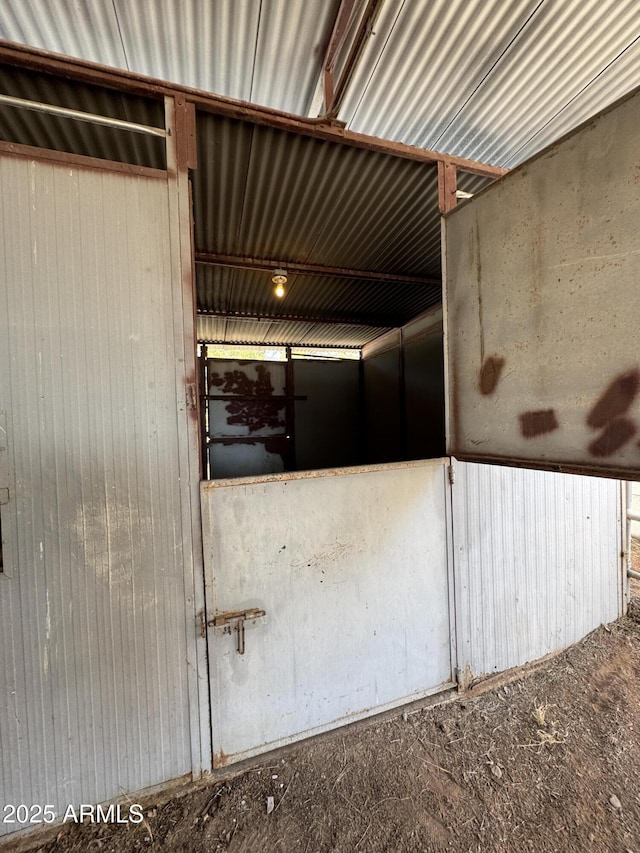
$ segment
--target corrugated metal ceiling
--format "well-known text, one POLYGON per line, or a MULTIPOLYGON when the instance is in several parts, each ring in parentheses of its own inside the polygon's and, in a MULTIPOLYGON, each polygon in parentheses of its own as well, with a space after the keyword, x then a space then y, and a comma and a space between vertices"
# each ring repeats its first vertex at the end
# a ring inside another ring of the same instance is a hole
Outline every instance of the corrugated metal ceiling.
POLYGON ((340 0, 151 0, 28 0, 4 0, 0 14, 0 38, 112 66, 303 115, 309 107, 319 75, 323 56, 340 0))
POLYGON ((368 270, 387 270, 406 275, 439 274, 439 228, 436 167, 304 137, 245 122, 198 114, 199 169, 194 194, 197 250, 236 254, 240 245, 244 255, 368 270))
MULTIPOLYGON (((339 116, 350 128, 374 135, 511 167, 637 85, 640 66, 640 6, 632 0, 384 0, 352 78, 339 116)), ((84 0, 80 3, 69 0, 5 0, 0 15, 0 37, 300 114, 307 114, 314 100, 324 55, 339 6, 339 0, 172 0, 84 0)))
MULTIPOLYGON (((640 71, 640 5, 624 0, 384 0, 349 84, 338 116, 352 130, 474 159, 513 167, 637 85, 640 71)), ((194 174, 196 250, 415 276, 439 276, 441 256, 435 168, 221 117, 199 114, 199 168, 194 174)), ((321 64, 339 8, 339 0, 136 0, 83 0, 6 0, 0 13, 0 37, 300 114, 308 114, 321 91, 321 64)), ((281 322, 276 340, 281 343, 345 343, 365 339, 382 315, 389 327, 433 305, 434 289, 405 283, 390 286, 344 278, 291 276, 285 301, 273 304, 267 273, 198 265, 198 290, 201 309, 256 317, 216 319, 216 335, 222 328, 234 340, 275 340, 260 317, 273 314, 350 320, 327 335, 326 325, 304 330, 292 324, 289 339, 281 322)), ((2 138, 161 166, 162 151, 153 140, 3 108, 0 112, 2 138)), ((64 81, 49 81, 29 72, 1 69, 0 91, 154 124, 161 123, 160 104, 64 81)), ((459 189, 477 193, 488 180, 460 174, 459 189)))
POLYGON ((199 315, 197 319, 197 330, 198 340, 207 342, 242 343, 301 346, 359 347, 385 333, 388 329, 377 327, 357 327, 299 321, 295 322, 280 320, 243 320, 199 315))

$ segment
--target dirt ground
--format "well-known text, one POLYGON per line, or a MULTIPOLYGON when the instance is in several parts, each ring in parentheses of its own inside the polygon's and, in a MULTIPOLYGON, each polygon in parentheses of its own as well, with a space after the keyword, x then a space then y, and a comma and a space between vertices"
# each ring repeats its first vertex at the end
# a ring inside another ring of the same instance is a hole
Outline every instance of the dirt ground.
MULTIPOLYGON (((58 834, 34 846, 41 853, 169 851, 173 853, 261 853, 265 851, 312 853, 434 851, 614 851, 640 853, 640 584, 635 584, 629 615, 615 624, 601 627, 581 643, 534 670, 507 683, 442 704, 353 727, 288 750, 236 776, 187 789, 182 795, 146 803, 144 823, 135 826, 67 824, 58 834)), ((640 568, 640 545, 635 546, 636 565, 640 568)))

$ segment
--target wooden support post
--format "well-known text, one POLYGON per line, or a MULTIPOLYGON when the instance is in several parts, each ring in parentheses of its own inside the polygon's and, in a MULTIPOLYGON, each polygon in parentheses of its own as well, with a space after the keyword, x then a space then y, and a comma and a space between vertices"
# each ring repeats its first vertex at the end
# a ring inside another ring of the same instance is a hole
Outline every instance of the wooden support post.
POLYGON ((445 215, 457 205, 457 171, 456 167, 453 163, 440 161, 438 164, 438 189, 439 211, 441 215, 445 215))

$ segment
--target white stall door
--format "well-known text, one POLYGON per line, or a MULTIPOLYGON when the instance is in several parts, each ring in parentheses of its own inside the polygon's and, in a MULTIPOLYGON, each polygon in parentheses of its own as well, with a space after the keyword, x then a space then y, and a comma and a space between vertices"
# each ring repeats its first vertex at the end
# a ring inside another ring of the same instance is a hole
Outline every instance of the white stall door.
POLYGON ((203 518, 208 614, 208 633, 211 685, 214 766, 219 767, 447 688, 453 680, 450 577, 448 569, 450 505, 446 459, 425 462, 236 480, 210 481, 202 484, 203 518))

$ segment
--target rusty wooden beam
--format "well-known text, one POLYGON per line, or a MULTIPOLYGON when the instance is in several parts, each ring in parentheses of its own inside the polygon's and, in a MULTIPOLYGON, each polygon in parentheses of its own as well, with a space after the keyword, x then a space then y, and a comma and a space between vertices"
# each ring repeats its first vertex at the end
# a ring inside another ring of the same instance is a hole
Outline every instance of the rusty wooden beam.
POLYGON ((324 118, 314 119, 296 115, 205 92, 194 88, 165 82, 154 78, 0 40, 0 63, 22 67, 90 84, 124 91, 144 97, 161 98, 182 95, 197 108, 203 111, 353 147, 433 165, 442 162, 454 164, 460 171, 497 179, 509 170, 487 164, 347 130, 338 123, 328 121, 324 118))
POLYGON ((457 202, 457 170, 454 164, 441 162, 438 165, 438 189, 439 211, 441 215, 446 214, 456 206, 457 202))
POLYGON ((417 284, 438 288, 442 286, 439 278, 406 275, 376 271, 369 271, 358 269, 294 262, 282 259, 266 259, 201 251, 195 253, 195 263, 201 265, 208 265, 270 272, 277 268, 284 268, 290 275, 321 276, 347 278, 377 281, 417 284))
POLYGON ((334 68, 337 56, 344 43, 356 4, 363 0, 341 0, 335 19, 334 24, 322 65, 324 89, 324 110, 325 114, 332 110, 334 99, 334 68))
POLYGON ((356 68, 364 50, 365 45, 373 30, 378 15, 382 7, 383 0, 368 0, 366 8, 358 27, 355 37, 351 46, 339 79, 335 84, 332 102, 327 111, 329 115, 336 115, 338 112, 356 68))

